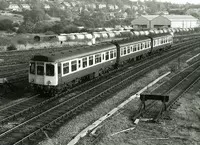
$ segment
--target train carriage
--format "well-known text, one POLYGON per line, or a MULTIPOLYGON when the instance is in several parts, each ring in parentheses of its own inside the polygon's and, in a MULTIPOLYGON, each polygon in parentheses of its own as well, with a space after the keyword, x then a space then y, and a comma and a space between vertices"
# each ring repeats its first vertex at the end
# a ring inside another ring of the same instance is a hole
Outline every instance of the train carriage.
POLYGON ((55 94, 59 90, 70 88, 79 83, 84 81, 101 75, 131 59, 136 60, 155 51, 166 48, 171 46, 172 42, 172 36, 168 34, 159 34, 161 35, 156 35, 142 36, 125 40, 115 42, 111 43, 110 42, 91 46, 82 47, 78 47, 71 50, 67 50, 50 54, 36 55, 32 58, 30 62, 29 79, 29 83, 33 85, 36 91, 43 93, 55 94))

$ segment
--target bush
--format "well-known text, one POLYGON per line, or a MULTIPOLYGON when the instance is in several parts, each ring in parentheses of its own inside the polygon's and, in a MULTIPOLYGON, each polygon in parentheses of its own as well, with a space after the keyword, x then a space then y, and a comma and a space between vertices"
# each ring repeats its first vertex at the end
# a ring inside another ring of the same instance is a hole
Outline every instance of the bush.
POLYGON ((7 47, 7 51, 17 50, 16 46, 13 44, 11 44, 11 45, 7 47))
POLYGON ((27 44, 27 40, 25 38, 23 39, 18 39, 17 42, 19 44, 26 45, 27 44))
POLYGON ((52 31, 49 31, 45 32, 45 35, 52 35, 56 34, 52 31))

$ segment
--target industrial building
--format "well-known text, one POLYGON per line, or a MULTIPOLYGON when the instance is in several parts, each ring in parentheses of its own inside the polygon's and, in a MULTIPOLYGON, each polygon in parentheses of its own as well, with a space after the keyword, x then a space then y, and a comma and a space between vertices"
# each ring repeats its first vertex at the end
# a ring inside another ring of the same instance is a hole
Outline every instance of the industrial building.
POLYGON ((192 28, 199 27, 199 20, 196 18, 190 15, 143 15, 139 17, 131 22, 132 26, 136 26, 138 28, 144 28, 148 29, 155 28, 161 28, 165 27, 176 28, 192 28))

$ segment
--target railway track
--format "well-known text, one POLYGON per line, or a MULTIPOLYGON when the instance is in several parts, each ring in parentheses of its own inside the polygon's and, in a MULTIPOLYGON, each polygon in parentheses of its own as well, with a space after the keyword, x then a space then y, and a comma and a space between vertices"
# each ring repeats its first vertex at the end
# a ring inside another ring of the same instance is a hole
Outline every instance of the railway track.
MULTIPOLYGON (((181 97, 195 84, 200 80, 200 61, 198 61, 184 70, 174 76, 167 82, 165 82, 162 84, 157 88, 150 93, 154 94, 159 95, 169 96, 169 103, 166 104, 166 109, 168 110, 175 104, 177 100, 181 97)), ((161 108, 162 105, 161 102, 152 101, 147 105, 146 109, 141 112, 137 113, 133 118, 133 120, 140 117, 141 115, 145 118, 149 118, 156 122, 161 118, 163 117, 162 115, 163 110, 161 108)), ((166 119, 166 114, 165 117, 166 119)))
MULTIPOLYGON (((4 59, 7 61, 0 63, 0 78, 8 78, 6 79, 13 83, 19 82, 27 79, 28 68, 28 63, 27 63, 33 55, 33 54, 40 53, 49 53, 57 51, 62 51, 67 49, 69 50, 75 48, 73 47, 69 47, 65 48, 59 48, 41 49, 31 50, 19 51, 1 52, 0 53, 0 59, 4 59)), ((196 40, 193 39, 200 39, 200 38, 199 34, 190 34, 192 35, 175 36, 174 39, 178 38, 189 38, 186 40, 182 40, 186 42, 184 43, 191 41, 191 42, 196 40)), ((182 42, 180 41, 176 42, 178 43, 182 42)), ((182 44, 176 44, 177 46, 182 44)))
MULTIPOLYGON (((110 94, 132 83, 132 81, 137 79, 147 72, 164 64, 189 50, 189 48, 198 46, 200 42, 196 42, 196 44, 187 45, 180 49, 176 49, 172 50, 167 53, 163 54, 162 56, 158 56, 149 61, 142 64, 137 65, 137 66, 126 69, 122 72, 118 72, 110 78, 110 76, 106 79, 107 80, 97 84, 88 90, 88 88, 82 91, 75 92, 66 96, 66 93, 58 95, 56 100, 52 99, 51 101, 45 100, 42 105, 33 108, 36 108, 31 110, 31 112, 26 113, 12 121, 18 121, 15 125, 10 128, 4 128, 5 130, 0 135, 0 144, 13 144, 15 145, 23 143, 24 144, 28 144, 24 141, 26 141, 38 134, 43 133, 44 130, 49 130, 54 127, 60 124, 64 121, 69 119, 78 113, 97 103, 101 100, 109 96, 108 94, 110 94)), ((6 127, 6 124, 9 124, 10 120, 3 121, 2 127, 6 127)))
MULTIPOLYGON (((0 74, 0 78, 7 78, 7 80, 8 80, 12 83, 14 83, 22 81, 27 80, 28 68, 29 68, 27 63, 23 63, 25 64, 18 64, 15 66, 16 65, 0 66, 0 68, 2 68, 4 69, 1 69, 0 74)), ((187 44, 190 43, 194 43, 194 42, 199 40, 200 38, 200 37, 198 37, 191 41, 190 39, 190 41, 188 40, 182 43, 180 43, 173 45, 173 48, 175 48, 179 47, 184 44, 183 43, 187 44)))

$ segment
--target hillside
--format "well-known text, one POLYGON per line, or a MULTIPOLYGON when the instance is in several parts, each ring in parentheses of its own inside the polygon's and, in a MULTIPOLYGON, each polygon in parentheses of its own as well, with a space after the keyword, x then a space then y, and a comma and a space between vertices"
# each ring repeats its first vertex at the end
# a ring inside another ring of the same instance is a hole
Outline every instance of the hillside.
MULTIPOLYGON (((132 20, 140 15, 149 14, 185 14, 187 11, 198 17, 199 15, 187 10, 195 6, 189 4, 185 5, 175 5, 168 2, 162 3, 154 0, 141 2, 142 1, 118 0, 0 0, 0 7, 1 13, 9 13, 18 14, 23 16, 23 21, 17 21, 19 23, 19 27, 14 29, 10 27, 8 29, 3 23, 0 15, 0 30, 8 31, 16 31, 16 29, 18 33, 44 33, 50 31, 54 33, 63 33, 78 32, 77 27, 91 28, 108 27, 114 27, 117 25, 129 25, 132 20)), ((10 24, 17 22, 14 20, 10 19, 10 24)), ((199 6, 195 7, 197 9, 199 6)))

